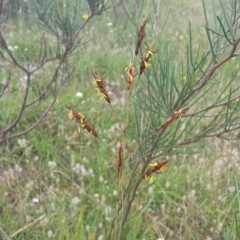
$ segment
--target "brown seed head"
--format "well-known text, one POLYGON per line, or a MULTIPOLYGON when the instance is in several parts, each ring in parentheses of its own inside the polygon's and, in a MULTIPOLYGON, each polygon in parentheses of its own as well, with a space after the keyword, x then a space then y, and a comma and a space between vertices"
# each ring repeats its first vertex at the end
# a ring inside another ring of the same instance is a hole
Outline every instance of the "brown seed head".
POLYGON ((145 36, 145 29, 146 23, 149 21, 145 19, 147 18, 144 18, 142 22, 138 33, 137 34, 138 39, 137 40, 135 50, 135 55, 137 56, 139 52, 139 50, 141 46, 142 41, 145 36))
POLYGON ((156 51, 156 50, 154 51, 150 49, 148 50, 147 51, 144 57, 142 57, 142 60, 140 64, 140 76, 144 71, 144 70, 150 66, 149 62, 151 58, 151 57, 156 51))
POLYGON ((173 122, 177 117, 181 116, 183 112, 187 109, 188 109, 188 106, 181 108, 175 111, 169 116, 167 120, 160 125, 157 129, 157 131, 161 131, 159 130, 163 129, 173 122))
POLYGON ((122 142, 119 148, 119 152, 118 165, 118 182, 120 179, 122 174, 123 160, 123 145, 122 142))
POLYGON ((166 158, 161 161, 160 162, 158 161, 152 164, 150 164, 150 166, 147 170, 145 174, 143 174, 143 178, 147 179, 150 175, 151 176, 152 173, 160 171, 163 172, 165 169, 168 162, 168 161, 166 158))
POLYGON ((110 99, 108 95, 108 93, 105 87, 104 86, 105 83, 104 78, 100 77, 95 73, 92 73, 94 78, 94 82, 93 83, 95 87, 103 98, 107 100, 106 101, 110 104, 111 103, 110 99))
POLYGON ((96 137, 98 137, 97 133, 93 127, 87 123, 83 115, 82 115, 75 110, 70 106, 68 104, 67 108, 69 109, 69 116, 71 121, 74 120, 79 123, 79 133, 81 129, 85 129, 90 133, 96 137))
POLYGON ((131 85, 133 81, 133 79, 136 75, 137 73, 135 71, 134 65, 132 64, 130 64, 126 67, 125 72, 126 70, 126 75, 127 89, 130 89, 131 85))

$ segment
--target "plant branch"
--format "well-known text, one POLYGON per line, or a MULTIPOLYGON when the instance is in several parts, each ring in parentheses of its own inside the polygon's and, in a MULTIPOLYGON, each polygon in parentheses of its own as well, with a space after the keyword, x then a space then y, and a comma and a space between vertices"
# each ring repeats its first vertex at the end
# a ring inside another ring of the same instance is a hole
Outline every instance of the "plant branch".
POLYGON ((11 51, 9 49, 4 37, 3 36, 1 29, 0 31, 0 41, 1 45, 3 48, 7 53, 11 59, 14 65, 16 65, 16 66, 27 74, 29 74, 29 72, 26 68, 21 65, 13 55, 11 51))
MULTIPOLYGON (((52 101, 47 108, 38 119, 37 121, 25 130, 21 132, 7 136, 3 138, 1 136, 0 140, 0 144, 8 140, 19 137, 26 134, 30 131, 37 127, 39 124, 44 118, 48 113, 49 112, 56 101, 57 97, 54 97, 52 101)), ((3 134, 0 132, 1 135, 0 136, 3 134)))
MULTIPOLYGON (((30 81, 30 74, 28 74, 27 77, 26 81, 25 90, 23 96, 23 98, 20 109, 19 108, 18 114, 17 116, 11 124, 2 130, 1 134, 2 136, 3 137, 4 137, 6 133, 12 129, 14 127, 15 127, 21 118, 25 108, 25 106, 27 99, 29 91, 30 81)), ((1 137, 0 142, 1 144, 1 139, 2 139, 1 137)))
POLYGON ((232 49, 227 57, 220 62, 216 64, 212 64, 207 71, 204 77, 200 79, 197 85, 184 97, 183 102, 184 103, 186 103, 195 93, 203 88, 207 82, 213 75, 216 70, 225 63, 229 60, 235 56, 235 52, 240 41, 240 38, 238 38, 235 42, 234 47, 233 45, 232 49))
MULTIPOLYGON (((11 124, 1 130, 0 135, 0 144, 7 140, 9 140, 27 133, 38 125, 41 121, 47 114, 50 110, 54 103, 55 103, 57 94, 58 94, 58 90, 54 94, 53 99, 49 105, 45 110, 37 121, 24 131, 14 134, 7 136, 6 137, 7 133, 13 129, 21 119, 25 110, 32 105, 43 98, 47 93, 54 82, 58 79, 59 71, 62 67, 66 60, 68 56, 71 52, 74 47, 74 43, 76 40, 79 34, 83 28, 89 21, 94 15, 99 15, 103 12, 104 8, 95 12, 91 12, 88 18, 85 19, 80 25, 76 31, 73 37, 67 45, 63 53, 59 56, 51 57, 47 58, 46 46, 45 39, 41 41, 40 58, 42 54, 42 59, 39 63, 37 67, 31 71, 21 65, 17 60, 9 49, 7 44, 3 36, 2 31, 0 31, 0 42, 2 47, 6 51, 13 63, 17 67, 27 74, 27 78, 21 106, 16 117, 11 124), (43 67, 46 63, 51 62, 58 59, 60 60, 55 70, 51 79, 44 88, 44 91, 40 94, 30 103, 26 104, 28 98, 29 90, 31 79, 31 74, 37 71, 43 67)), ((46 19, 39 17, 40 21, 44 22, 47 27, 55 34, 58 39, 60 35, 51 27, 46 19)), ((60 84, 58 88, 59 90, 63 83, 64 73, 61 76, 60 84)))
POLYGON ((229 100, 222 103, 215 104, 206 108, 202 110, 200 110, 196 112, 184 114, 180 117, 189 117, 199 115, 197 114, 202 113, 214 108, 225 106, 226 106, 230 103, 236 101, 234 100, 240 99, 240 95, 237 96, 229 100))
POLYGON ((2 91, 0 93, 0 97, 2 97, 5 91, 8 87, 9 86, 9 82, 5 83, 7 84, 0 83, 3 87, 2 91))
MULTIPOLYGON (((192 137, 178 143, 171 147, 172 148, 177 148, 177 147, 185 145, 190 144, 199 140, 203 138, 215 137, 219 137, 224 134, 235 131, 235 130, 240 128, 239 126, 235 128, 233 128, 225 129, 217 133, 211 134, 207 134, 208 132, 216 130, 221 128, 225 126, 226 124, 226 122, 224 122, 217 124, 213 125, 202 131, 196 135, 192 137)), ((240 118, 240 117, 239 117, 234 120, 239 120, 240 118)))

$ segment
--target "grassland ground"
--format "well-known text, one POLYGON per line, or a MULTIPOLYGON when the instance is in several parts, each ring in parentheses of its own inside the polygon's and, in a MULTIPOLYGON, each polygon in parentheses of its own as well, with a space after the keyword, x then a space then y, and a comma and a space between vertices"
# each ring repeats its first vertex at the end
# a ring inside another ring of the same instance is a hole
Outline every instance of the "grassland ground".
MULTIPOLYGON (((125 120, 128 100, 124 68, 129 64, 136 41, 136 29, 131 22, 130 18, 134 19, 134 8, 129 4, 129 18, 121 7, 110 10, 94 19, 83 31, 83 36, 86 42, 79 54, 74 70, 70 78, 62 88, 57 100, 51 111, 39 126, 25 135, 10 141, 0 147, 0 222, 0 239, 79 239, 98 240, 105 239, 116 205, 117 185, 116 178, 118 149, 122 140, 121 125, 125 120), (94 127, 98 133, 100 139, 95 138, 83 129, 79 134, 77 123, 69 122, 67 104, 79 110, 94 127), (96 71, 106 77, 108 91, 117 117, 104 99, 100 99, 92 85, 92 71, 96 71)), ((122 230, 120 239, 135 240, 177 239, 182 240, 199 239, 203 240, 233 239, 239 229, 240 199, 239 190, 240 178, 240 153, 239 142, 214 138, 210 140, 200 141, 197 145, 185 146, 169 156, 170 161, 166 171, 160 175, 155 174, 153 182, 142 181, 131 210, 132 214, 122 230)), ((204 27, 204 19, 201 2, 168 0, 161 3, 159 26, 156 32, 158 44, 157 51, 162 51, 161 46, 167 46, 178 61, 186 58, 186 48, 189 38, 189 19, 191 23, 194 50, 208 45, 204 27)), ((34 63, 36 55, 36 47, 42 32, 36 26, 30 27, 23 19, 16 21, 12 20, 8 22, 8 39, 14 53, 16 53, 21 61, 34 63)), ((14 119, 18 109, 25 78, 19 70, 13 69, 12 83, 5 95, 0 100, 0 127, 14 119)), ((213 91, 220 91, 239 68, 238 59, 233 59, 218 72, 216 83, 218 87, 213 91)), ((131 104, 129 110, 129 124, 125 142, 126 146, 125 156, 136 150, 137 140, 134 119, 134 111, 131 104)), ((16 127, 16 131, 26 128, 38 118, 38 109, 49 104, 49 98, 36 105, 35 110, 26 114, 22 122, 16 127)), ((39 75, 35 76, 39 89, 55 65, 50 65, 39 75)), ((145 3, 142 15, 148 16, 151 22, 152 7, 145 3)), ((124 162, 125 173, 132 171, 133 162, 124 162)), ((208 98, 199 101, 199 106, 204 106, 210 97, 214 97, 215 92, 209 92, 208 98)), ((151 28, 147 25, 146 38, 151 38, 151 28)), ((1 71, 1 78, 6 79, 6 71, 1 71)), ((184 81, 183 77, 179 73, 179 81, 184 81)), ((210 1, 206 1, 210 12, 210 1)), ((217 3, 214 11, 218 11, 217 3)), ((239 72, 235 78, 239 80, 239 72)), ((127 179, 123 179, 123 186, 127 179)), ((233 134, 240 136, 238 132, 233 134)))

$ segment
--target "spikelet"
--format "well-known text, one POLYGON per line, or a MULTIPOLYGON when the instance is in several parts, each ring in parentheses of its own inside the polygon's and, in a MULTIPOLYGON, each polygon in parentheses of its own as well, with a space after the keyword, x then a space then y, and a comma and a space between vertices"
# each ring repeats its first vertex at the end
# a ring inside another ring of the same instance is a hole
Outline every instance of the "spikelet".
POLYGON ((142 22, 138 33, 137 34, 138 39, 137 40, 135 50, 135 55, 137 56, 139 52, 140 47, 144 37, 145 37, 145 27, 148 20, 147 21, 145 17, 142 22))
POLYGON ((108 95, 108 93, 104 86, 105 83, 104 78, 98 76, 97 73, 92 73, 92 74, 94 78, 93 84, 102 97, 110 104, 111 103, 110 99, 108 95))
POLYGON ((84 116, 79 113, 73 109, 70 105, 65 106, 68 108, 69 112, 69 118, 71 121, 75 120, 77 122, 81 122, 82 120, 83 118, 84 120, 84 116))
POLYGON ((133 79, 136 75, 137 73, 135 71, 134 65, 130 63, 126 68, 125 71, 126 71, 126 75, 127 89, 129 90, 133 81, 133 79))
POLYGON ((91 134, 98 138, 98 135, 94 128, 95 127, 93 127, 87 123, 83 115, 79 113, 70 106, 68 104, 67 108, 69 109, 69 118, 72 122, 73 120, 79 123, 79 131, 80 133, 81 129, 85 129, 91 134))
POLYGON ((157 131, 161 131, 160 130, 165 128, 174 121, 177 117, 181 116, 184 111, 185 110, 189 107, 186 107, 188 106, 184 107, 173 112, 173 114, 171 114, 171 116, 157 128, 157 131))
POLYGON ((98 138, 98 135, 93 126, 92 126, 87 123, 86 122, 85 120, 84 123, 82 126, 83 129, 85 129, 91 134, 97 138, 98 138))
POLYGON ((123 165, 123 145, 122 142, 119 148, 119 152, 118 165, 118 182, 119 182, 122 175, 123 165))
POLYGON ((148 49, 146 55, 142 57, 142 60, 140 64, 140 76, 144 71, 144 70, 150 66, 149 62, 151 58, 151 57, 156 51, 156 50, 154 51, 149 49, 149 51, 148 49))
POLYGON ((164 171, 168 162, 168 161, 166 158, 161 161, 158 161, 152 164, 149 165, 151 166, 147 169, 146 173, 143 174, 143 178, 147 180, 151 175, 153 173, 160 172, 158 171, 162 172, 164 171))

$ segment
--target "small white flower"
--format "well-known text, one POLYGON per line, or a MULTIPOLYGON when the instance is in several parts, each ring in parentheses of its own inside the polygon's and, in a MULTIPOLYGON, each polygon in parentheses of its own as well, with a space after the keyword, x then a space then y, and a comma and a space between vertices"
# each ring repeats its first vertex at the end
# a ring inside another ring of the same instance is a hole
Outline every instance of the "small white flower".
POLYGON ((190 196, 195 197, 196 193, 196 190, 191 190, 190 195, 190 196))
POLYGON ((218 196, 218 200, 220 201, 224 199, 223 198, 220 194, 220 196, 218 196))
POLYGON ((74 172, 80 172, 81 168, 81 164, 77 163, 75 166, 74 170, 76 171, 74 172))
POLYGON ((207 236, 206 240, 212 240, 212 238, 208 236, 207 236))
POLYGON ((54 168, 56 167, 56 162, 54 161, 49 161, 48 164, 49 167, 53 169, 54 168))
POLYGON ((112 210, 113 209, 109 206, 106 206, 105 209, 105 214, 107 215, 111 214, 112 210))
POLYGON ((72 202, 73 205, 76 205, 80 203, 80 199, 78 197, 74 197, 71 202, 72 202))
POLYGON ((23 139, 18 139, 18 141, 17 141, 20 146, 20 147, 25 148, 27 147, 27 143, 25 138, 21 138, 23 139))
POLYGON ((170 182, 168 181, 166 181, 166 185, 165 183, 166 188, 170 187, 170 182))
POLYGON ((36 204, 39 203, 39 199, 38 198, 34 198, 33 197, 32 202, 36 204))
POLYGON ((104 182, 104 180, 103 176, 99 176, 99 182, 104 182))
POLYGON ((102 236, 101 234, 98 238, 98 240, 103 240, 104 238, 103 234, 102 236))
POLYGON ((30 189, 34 186, 34 182, 32 180, 28 182, 25 187, 27 188, 25 189, 30 189))
POLYGON ((22 167, 20 167, 17 163, 15 166, 15 171, 21 173, 23 171, 22 167))
POLYGON ((88 172, 91 176, 93 173, 93 169, 91 167, 89 170, 88 168, 88 172))
POLYGON ((32 221, 32 217, 28 215, 26 217, 26 222, 31 222, 32 221))
POLYGON ((112 26, 114 24, 112 22, 108 22, 107 25, 108 26, 112 26))
POLYGON ((228 188, 229 192, 233 193, 234 191, 235 193, 236 188, 235 190, 235 186, 231 186, 228 188))
POLYGON ((80 165, 79 169, 81 172, 83 176, 84 174, 84 176, 88 174, 86 168, 85 169, 84 165, 80 165))
POLYGON ((223 226, 223 223, 219 223, 218 226, 218 231, 222 231, 221 230, 223 226))
POLYGON ((154 189, 153 187, 149 187, 148 189, 148 193, 151 194, 153 193, 154 189))
POLYGON ((33 159, 34 162, 38 162, 39 158, 38 156, 35 156, 33 159))
POLYGON ((81 92, 77 92, 75 96, 81 98, 83 97, 83 93, 81 92))
POLYGON ((177 213, 180 213, 181 212, 181 208, 179 206, 177 209, 177 213))
POLYGON ((47 232, 48 238, 53 238, 54 236, 54 234, 52 230, 50 230, 47 232))
POLYGON ((6 85, 8 83, 7 79, 4 78, 1 82, 2 85, 6 85))
POLYGON ((55 211, 56 209, 56 207, 54 203, 51 203, 50 206, 52 211, 55 211))
POLYGON ((95 192, 94 197, 98 199, 99 197, 100 199, 100 196, 97 192, 96 194, 95 192))

